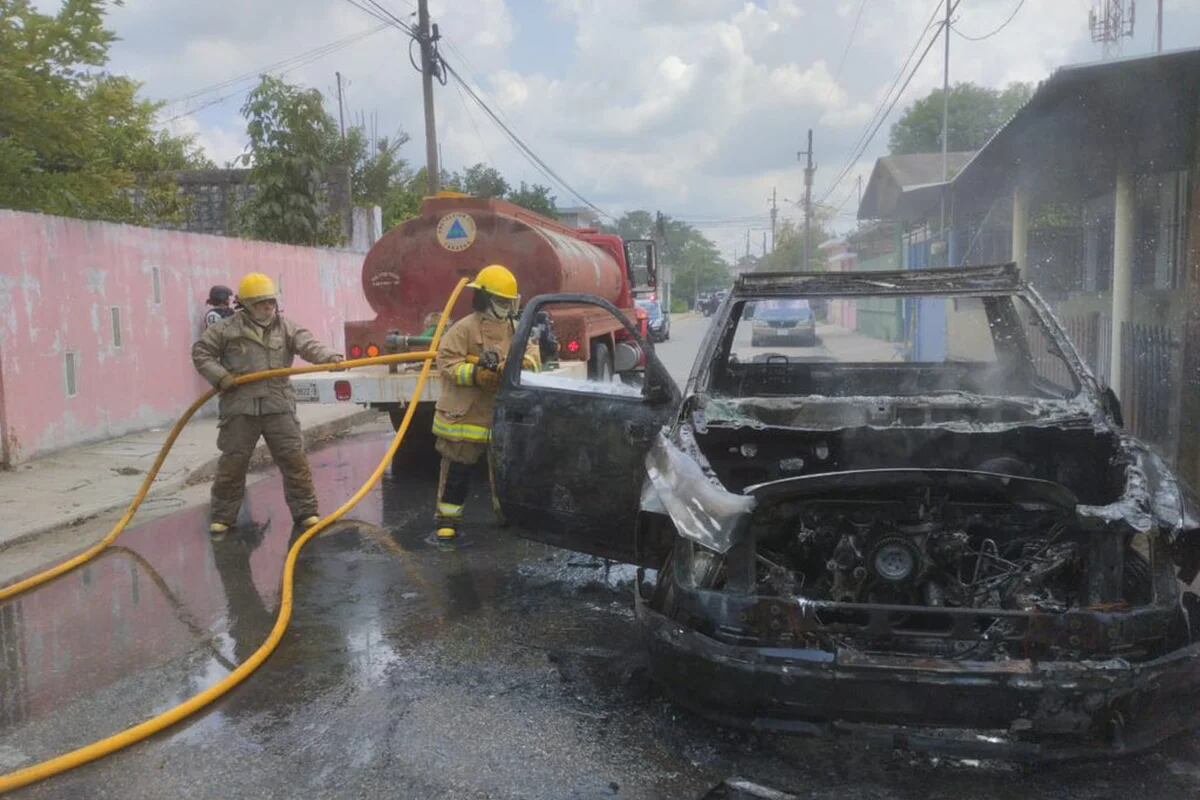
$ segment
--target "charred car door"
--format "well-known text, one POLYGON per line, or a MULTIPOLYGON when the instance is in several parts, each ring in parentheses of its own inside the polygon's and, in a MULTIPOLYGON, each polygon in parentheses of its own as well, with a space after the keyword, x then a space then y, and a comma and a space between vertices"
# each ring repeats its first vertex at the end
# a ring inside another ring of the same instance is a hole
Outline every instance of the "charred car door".
POLYGON ((587 295, 548 295, 536 298, 524 312, 509 355, 496 402, 490 453, 495 495, 506 520, 524 537, 607 558, 636 563, 635 530, 641 492, 646 473, 644 460, 659 430, 673 419, 680 401, 679 389, 628 320, 610 303, 587 295), (520 366, 540 312, 546 311, 556 324, 583 316, 610 324, 614 318, 626 334, 592 340, 591 358, 611 359, 613 370, 589 370, 592 374, 613 375, 612 380, 590 380, 566 370, 522 373, 520 366))

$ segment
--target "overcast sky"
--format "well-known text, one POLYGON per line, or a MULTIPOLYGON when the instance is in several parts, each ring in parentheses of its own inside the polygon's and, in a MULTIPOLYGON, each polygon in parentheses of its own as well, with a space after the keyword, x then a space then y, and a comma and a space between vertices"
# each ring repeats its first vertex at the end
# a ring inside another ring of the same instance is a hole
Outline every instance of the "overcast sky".
MULTIPOLYGON (((587 199, 614 215, 636 208, 657 209, 696 223, 728 253, 744 245, 746 228, 759 251, 772 187, 777 187, 782 215, 799 216, 782 198, 802 198, 802 171, 797 159, 807 127, 813 128, 817 170, 814 195, 841 209, 839 228, 853 224, 855 182, 886 149, 887 123, 838 187, 830 188, 939 2, 934 0, 431 0, 432 15, 444 38, 442 53, 541 158, 587 199)), ((345 0, 128 0, 108 20, 121 39, 112 50, 112 68, 144 82, 146 96, 171 101, 162 119, 194 111, 169 123, 175 132, 193 132, 218 164, 234 158, 244 149, 244 122, 238 111, 252 80, 191 97, 192 93, 380 26, 345 0)), ((1021 5, 1008 27, 982 42, 951 38, 951 79, 995 86, 1044 79, 1058 66, 1100 59, 1086 24, 1091 0, 960 0, 954 29, 974 38, 992 32, 1021 5)), ((405 34, 387 28, 286 72, 286 80, 321 89, 336 116, 335 70, 343 73, 348 114, 377 117, 380 136, 402 129, 413 137, 401 154, 418 167, 425 160, 420 78, 410 65, 405 34)), ((453 83, 435 91, 443 167, 452 170, 480 161, 494 165, 512 182, 552 183, 529 164, 453 83)), ((1165 0, 1165 49, 1200 46, 1200 0, 1165 0)), ((942 83, 941 42, 930 53, 888 121, 894 121, 908 103, 942 83)), ((1155 0, 1139 1, 1135 36, 1122 44, 1126 57, 1153 50, 1155 0)), ((380 0, 398 16, 415 22, 415 0, 380 0)), ((560 205, 579 205, 563 187, 552 185, 560 205)))

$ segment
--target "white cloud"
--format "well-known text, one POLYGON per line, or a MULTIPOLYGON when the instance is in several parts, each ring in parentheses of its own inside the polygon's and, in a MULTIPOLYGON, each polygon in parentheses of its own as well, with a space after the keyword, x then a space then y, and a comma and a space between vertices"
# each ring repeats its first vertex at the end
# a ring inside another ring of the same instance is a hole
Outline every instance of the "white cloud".
MULTIPOLYGON (((936 0, 871 0, 849 50, 847 44, 861 1, 722 0, 431 0, 443 36, 442 53, 461 74, 474 76, 488 101, 537 152, 590 200, 615 212, 633 208, 659 209, 684 217, 764 217, 770 190, 798 199, 803 173, 795 160, 806 129, 813 128, 818 163, 816 194, 822 194, 854 153, 853 147, 919 36, 924 36, 936 0)), ((114 45, 114 68, 145 82, 148 94, 166 100, 368 29, 378 23, 341 0, 259 0, 252 15, 235 0, 158 0, 116 8, 110 20, 122 40, 114 45)), ((1087 31, 1088 0, 1029 0, 999 34, 980 42, 951 41, 951 79, 995 86, 1046 77, 1057 66, 1099 57, 1087 31)), ((335 69, 344 76, 349 117, 377 118, 381 135, 403 127, 414 137, 402 155, 419 165, 424 151, 420 79, 409 65, 408 41, 390 29, 306 64, 294 65, 286 77, 332 94, 335 69)), ((489 120, 451 85, 436 89, 438 127, 444 165, 451 170, 486 159, 513 181, 549 181, 521 157, 489 120)), ((241 153, 244 132, 238 109, 249 82, 172 107, 169 116, 228 94, 233 96, 177 123, 180 130, 193 132, 220 163, 241 153)), ((973 0, 962 5, 955 26, 972 37, 994 30, 1011 14, 1017 0, 973 0)), ((932 50, 889 119, 894 122, 907 104, 942 83, 940 42, 932 50)), ((1168 1, 1168 44, 1196 39, 1200 13, 1193 2, 1168 1)), ((830 197, 838 204, 886 147, 887 123, 830 197)), ((1145 52, 1151 13, 1125 52, 1145 52)), ((412 11, 405 2, 386 2, 401 17, 412 11)), ((562 202, 574 202, 561 187, 553 187, 562 202)))

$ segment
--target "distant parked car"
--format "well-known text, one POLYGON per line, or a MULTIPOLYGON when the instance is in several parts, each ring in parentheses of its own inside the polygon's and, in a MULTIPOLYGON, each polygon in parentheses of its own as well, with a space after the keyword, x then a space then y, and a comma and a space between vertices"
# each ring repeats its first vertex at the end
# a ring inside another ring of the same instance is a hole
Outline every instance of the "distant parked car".
POLYGON ((660 342, 667 341, 670 337, 670 317, 657 300, 644 300, 638 299, 636 305, 648 314, 648 335, 651 341, 660 342))
POLYGON ((814 346, 817 342, 815 317, 807 299, 781 299, 760 301, 756 305, 751 337, 751 345, 755 347, 786 343, 804 346, 814 346))
POLYGON ((695 308, 706 316, 711 316, 719 308, 727 293, 724 289, 713 292, 702 292, 698 294, 695 308))

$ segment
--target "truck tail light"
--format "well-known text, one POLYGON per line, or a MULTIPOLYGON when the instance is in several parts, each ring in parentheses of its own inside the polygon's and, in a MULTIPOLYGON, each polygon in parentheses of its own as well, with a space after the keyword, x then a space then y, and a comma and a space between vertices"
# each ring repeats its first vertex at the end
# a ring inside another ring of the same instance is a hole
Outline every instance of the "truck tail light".
POLYGON ((356 359, 362 357, 363 353, 363 348, 359 345, 355 344, 350 349, 350 353, 351 357, 356 359))
POLYGON ((575 340, 573 339, 568 342, 566 346, 566 350, 570 353, 574 354, 579 352, 581 349, 581 344, 579 340, 575 340))
POLYGON ((367 356, 372 358, 376 357, 380 355, 380 351, 379 347, 373 344, 371 344, 367 347, 366 352, 367 356))
POLYGON ((350 382, 346 380, 340 380, 335 382, 334 386, 335 396, 338 401, 349 401, 352 396, 352 390, 350 382))

